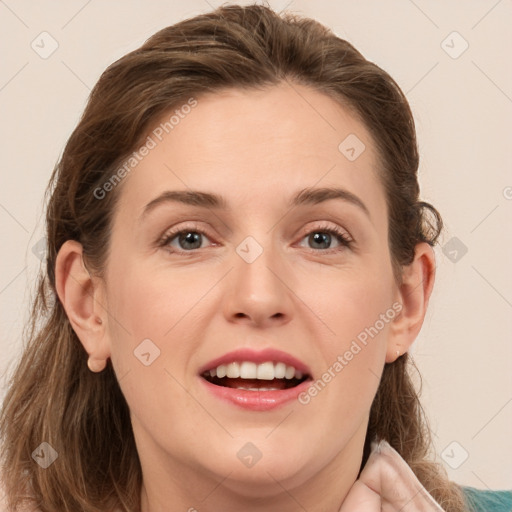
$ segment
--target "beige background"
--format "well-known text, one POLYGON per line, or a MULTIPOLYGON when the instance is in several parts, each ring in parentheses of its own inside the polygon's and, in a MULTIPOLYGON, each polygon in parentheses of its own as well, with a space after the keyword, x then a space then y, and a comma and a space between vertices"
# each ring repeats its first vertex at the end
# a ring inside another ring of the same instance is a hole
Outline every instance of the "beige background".
MULTIPOLYGON (((512 488, 512 289, 510 224, 512 219, 511 131, 512 119, 512 71, 510 65, 512 6, 511 0, 451 1, 392 0, 359 2, 283 0, 269 2, 276 10, 287 8, 314 18, 331 27, 338 36, 348 39, 368 58, 387 70, 406 92, 416 117, 421 156, 421 182, 424 199, 432 202, 442 212, 447 228, 437 252, 437 282, 426 321, 412 352, 423 376, 423 403, 432 424, 437 455, 454 481, 481 488, 512 488)), ((91 88, 109 63, 138 46, 158 29, 222 4, 218 1, 52 1, 0 0, 0 41, 3 56, 0 75, 1 153, 0 220, 3 244, 0 278, 1 350, 0 373, 10 368, 21 349, 20 333, 28 312, 28 300, 40 260, 31 250, 44 235, 42 219, 43 195, 50 173, 81 113, 91 88), (44 59, 39 54, 52 49, 52 45, 59 44, 54 53, 44 59)), ((0 397, 6 392, 3 379, 0 397)))

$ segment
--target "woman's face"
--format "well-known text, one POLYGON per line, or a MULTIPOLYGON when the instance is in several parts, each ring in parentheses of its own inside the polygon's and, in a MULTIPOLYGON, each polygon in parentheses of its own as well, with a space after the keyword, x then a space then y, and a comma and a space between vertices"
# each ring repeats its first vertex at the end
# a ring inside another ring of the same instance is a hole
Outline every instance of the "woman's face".
POLYGON ((384 190, 378 178, 379 163, 373 141, 363 125, 332 99, 304 86, 283 84, 261 91, 230 90, 197 98, 174 114, 170 111, 148 134, 146 149, 138 152, 140 161, 123 180, 113 223, 112 240, 105 281, 111 360, 128 404, 143 471, 183 478, 187 475, 203 476, 248 493, 269 493, 303 483, 313 476, 351 462, 359 469, 370 407, 379 383, 390 338, 390 322, 396 313, 397 289, 394 282, 388 245, 388 225, 384 190), (209 372, 232 376, 208 380, 202 375, 209 372), (330 188, 345 191, 340 193, 303 194, 330 188), (286 379, 301 370, 307 381, 286 379), (237 364, 241 362, 242 378, 236 378, 237 364))

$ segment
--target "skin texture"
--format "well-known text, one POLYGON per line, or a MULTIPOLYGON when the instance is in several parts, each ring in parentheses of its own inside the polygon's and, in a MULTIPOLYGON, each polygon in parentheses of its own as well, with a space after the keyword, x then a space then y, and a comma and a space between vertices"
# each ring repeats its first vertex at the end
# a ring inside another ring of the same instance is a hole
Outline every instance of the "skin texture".
POLYGON ((338 511, 355 481, 360 466, 370 407, 384 366, 408 349, 421 329, 434 279, 434 254, 428 244, 418 244, 414 262, 405 269, 401 287, 394 282, 388 243, 388 223, 384 190, 378 176, 379 159, 366 127, 332 99, 308 87, 283 83, 265 90, 229 90, 196 98, 199 104, 164 137, 123 181, 113 225, 111 246, 104 281, 90 275, 83 263, 80 243, 68 240, 59 251, 56 273, 58 293, 73 327, 90 357, 90 369, 99 371, 110 357, 131 411, 132 424, 143 471, 142 512, 196 509, 200 511, 296 511, 302 506, 309 511, 338 511), (277 348, 308 364, 315 381, 348 349, 355 338, 395 304, 403 308, 306 406, 294 401, 269 411, 249 411, 221 401, 207 392, 198 374, 200 366, 236 348, 277 348), (170 202, 159 206, 141 219, 144 206, 165 190, 193 190, 223 195, 229 207, 224 211, 170 202), (360 197, 370 214, 347 201, 330 200, 320 204, 290 208, 287 203, 298 190, 333 186, 343 188, 360 197), (194 250, 176 237, 165 248, 157 245, 162 236, 172 228, 206 232, 194 250), (356 134, 367 148, 352 162, 337 147, 349 134, 356 134), (311 232, 325 232, 324 226, 339 228, 354 241, 350 247, 342 246, 334 234, 324 245, 313 240, 311 232), (235 249, 250 235, 264 251, 251 264, 242 259, 235 249), (148 337, 160 349, 160 355, 146 367, 133 352, 148 337), (254 467, 245 467, 236 454, 249 441, 263 454, 254 467))
POLYGON ((383 440, 379 443, 372 443, 372 451, 358 480, 354 483, 339 512, 443 512, 443 510, 418 480, 412 470, 405 461, 386 441, 383 440))

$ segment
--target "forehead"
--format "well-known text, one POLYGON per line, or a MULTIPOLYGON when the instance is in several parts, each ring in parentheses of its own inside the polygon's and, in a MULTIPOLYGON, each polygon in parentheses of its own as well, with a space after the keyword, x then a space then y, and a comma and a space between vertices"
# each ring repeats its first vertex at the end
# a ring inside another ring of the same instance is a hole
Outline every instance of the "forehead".
POLYGON ((229 197, 235 206, 242 207, 250 202, 286 202, 293 193, 306 187, 342 186, 354 194, 365 196, 367 202, 379 209, 384 206, 383 192, 377 172, 378 162, 374 144, 364 124, 333 99, 311 88, 295 84, 284 83, 263 89, 230 89, 195 97, 193 102, 188 101, 166 113, 153 125, 146 135, 146 144, 151 147, 123 181, 119 207, 134 217, 140 216, 145 205, 164 190, 203 190, 229 197))

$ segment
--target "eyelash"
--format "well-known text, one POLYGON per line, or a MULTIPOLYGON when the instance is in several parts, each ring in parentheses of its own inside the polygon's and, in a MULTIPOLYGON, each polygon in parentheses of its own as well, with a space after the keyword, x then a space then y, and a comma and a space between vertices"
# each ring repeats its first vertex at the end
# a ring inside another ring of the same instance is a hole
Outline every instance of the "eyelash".
MULTIPOLYGON (((307 232, 302 236, 301 240, 314 233, 327 233, 336 237, 340 243, 340 247, 328 249, 313 249, 309 248, 311 252, 318 253, 331 254, 352 247, 353 241, 346 232, 335 226, 323 225, 315 228, 307 232)), ((187 227, 183 227, 166 232, 161 238, 158 243, 158 247, 164 247, 171 253, 192 255, 200 249, 194 249, 187 251, 182 250, 170 249, 168 245, 176 236, 185 233, 198 233, 210 239, 209 235, 203 230, 194 225, 187 227)))

